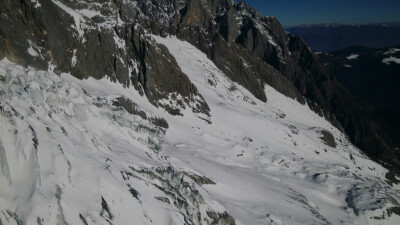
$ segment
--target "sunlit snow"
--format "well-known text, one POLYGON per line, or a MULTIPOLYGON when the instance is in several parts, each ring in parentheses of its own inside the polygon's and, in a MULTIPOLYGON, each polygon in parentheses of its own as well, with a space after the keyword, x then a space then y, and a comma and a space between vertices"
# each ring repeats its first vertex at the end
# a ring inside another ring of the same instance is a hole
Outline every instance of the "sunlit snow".
POLYGON ((38 71, 32 68, 24 68, 6 60, 0 61, 0 212, 0 220, 26 224, 150 224, 186 224, 189 219, 194 224, 211 224, 213 212, 222 215, 225 211, 234 217, 237 224, 379 224, 383 221, 370 218, 384 216, 386 224, 399 224, 400 217, 387 211, 399 201, 398 186, 389 186, 385 181, 386 169, 369 159, 349 142, 346 136, 324 119, 296 101, 288 98, 266 85, 267 102, 261 102, 248 91, 228 78, 201 52, 193 46, 174 37, 164 38, 153 36, 154 41, 166 45, 178 64, 210 106, 210 117, 207 122, 189 108, 181 109, 182 116, 172 116, 163 109, 153 106, 132 87, 126 88, 105 78, 80 80, 68 74, 57 75, 51 71, 38 71), (166 131, 139 116, 133 115, 113 103, 121 96, 131 100, 150 117, 165 118, 170 126, 166 131), (206 182, 195 183, 193 176, 202 177, 206 182), (323 138, 331 133, 334 145, 323 138))
POLYGON ((346 57, 349 61, 350 60, 356 59, 360 56, 358 54, 352 54, 346 57))
POLYGON ((400 64, 400 58, 396 58, 396 57, 391 56, 387 58, 384 58, 382 61, 382 63, 388 64, 388 65, 392 63, 400 64))

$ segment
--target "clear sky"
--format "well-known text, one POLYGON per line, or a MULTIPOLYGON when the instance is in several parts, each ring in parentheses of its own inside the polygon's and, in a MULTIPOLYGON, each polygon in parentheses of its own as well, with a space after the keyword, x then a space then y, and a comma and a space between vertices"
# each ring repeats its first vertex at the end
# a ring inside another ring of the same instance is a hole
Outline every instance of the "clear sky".
POLYGON ((279 19, 283 26, 290 26, 302 24, 335 23, 346 23, 350 24, 359 23, 394 22, 400 22, 400 0, 243 0, 265 16, 274 16, 279 19))

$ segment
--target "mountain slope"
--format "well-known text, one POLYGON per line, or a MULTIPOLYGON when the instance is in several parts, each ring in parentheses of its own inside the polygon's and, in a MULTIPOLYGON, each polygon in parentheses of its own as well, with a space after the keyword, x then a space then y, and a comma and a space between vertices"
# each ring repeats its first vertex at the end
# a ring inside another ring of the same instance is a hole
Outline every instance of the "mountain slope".
POLYGON ((223 207, 212 200, 204 190, 167 161, 164 154, 160 153, 161 146, 165 138, 165 131, 142 118, 131 114, 121 107, 113 106, 117 96, 107 91, 114 90, 127 94, 126 98, 138 100, 139 94, 132 89, 126 89, 107 80, 87 82, 83 84, 93 84, 96 89, 96 93, 88 93, 76 84, 80 82, 69 75, 59 77, 52 72, 37 71, 32 68, 24 68, 3 60, 1 64, 1 91, 1 164, 2 168, 1 185, 1 222, 7 224, 48 224, 128 224, 134 221, 141 224, 169 224, 168 220, 178 224, 191 223, 197 224, 204 223, 209 224, 232 220, 224 211, 223 207))
POLYGON ((157 45, 146 38, 146 32, 162 36, 173 35, 187 41, 201 50, 232 80, 242 85, 260 100, 267 101, 263 85, 268 84, 280 92, 303 103, 308 101, 313 110, 324 116, 340 129, 344 129, 352 142, 377 161, 384 162, 396 169, 399 165, 400 154, 389 147, 362 107, 354 99, 349 92, 338 83, 318 58, 301 39, 285 32, 279 22, 274 17, 264 17, 243 2, 234 2, 230 0, 179 0, 151 1, 147 0, 125 1, 121 0, 111 1, 100 0, 86 1, 77 0, 71 1, 51 0, 53 1, 8 0, 0 2, 0 9, 2 13, 0 33, 0 58, 7 58, 22 65, 31 65, 41 69, 47 69, 50 61, 55 66, 55 73, 68 72, 78 78, 93 77, 97 79, 108 77, 126 86, 132 85, 154 105, 166 108, 171 114, 180 115, 180 109, 161 104, 159 101, 177 91, 182 97, 181 106, 187 107, 193 99, 197 99, 195 111, 207 114, 208 107, 184 73, 179 70, 174 60, 165 48, 157 45))
POLYGON ((4 0, 0 2, 1 113, 0 160, 1 164, 0 217, 2 223, 32 224, 126 224, 132 221, 143 224, 361 224, 398 223, 399 195, 396 175, 374 162, 350 143, 349 139, 371 155, 394 164, 399 156, 389 151, 361 108, 327 70, 320 60, 301 39, 285 32, 275 18, 262 16, 242 2, 237 3, 229 0, 174 0, 152 1, 101 0, 81 1, 4 0))
POLYGON ((161 224, 173 222, 179 224, 212 224, 217 221, 226 224, 253 224, 279 223, 290 224, 337 224, 339 218, 346 223, 380 222, 379 218, 395 224, 399 218, 394 213, 399 201, 396 189, 380 180, 388 171, 367 158, 349 143, 344 135, 321 117, 311 112, 309 108, 280 94, 267 85, 266 94, 271 98, 267 104, 254 97, 245 89, 229 80, 204 54, 189 44, 173 38, 167 39, 155 37, 156 41, 167 46, 181 68, 198 88, 210 106, 210 117, 204 121, 205 115, 182 109, 183 116, 173 116, 161 108, 156 108, 132 88, 125 88, 108 80, 79 80, 67 74, 58 77, 52 72, 37 71, 32 68, 23 68, 7 61, 2 61, 2 122, 1 137, 2 147, 2 221, 20 221, 24 224, 35 223, 38 219, 42 223, 89 224, 105 223, 124 224, 128 221, 140 221, 144 224, 161 224), (135 102, 138 109, 147 113, 147 118, 164 117, 170 126, 166 132, 141 117, 130 114, 125 109, 114 104, 120 96, 135 102), (326 138, 332 135, 333 143, 326 138))
POLYGON ((348 88, 363 104, 367 105, 366 110, 368 110, 375 123, 379 125, 381 131, 386 137, 391 148, 397 148, 400 144, 397 135, 400 131, 400 124, 398 119, 400 114, 400 95, 398 91, 400 87, 400 79, 398 75, 400 72, 400 48, 375 49, 355 46, 327 54, 323 53, 319 54, 320 58, 329 66, 330 72, 336 76, 340 82, 348 88))
MULTIPOLYGON (((201 127, 198 134, 190 138, 189 133, 181 138, 181 131, 176 141, 180 144, 174 147, 168 152, 195 166, 209 176, 214 177, 220 177, 230 184, 211 187, 211 193, 216 192, 218 197, 228 204, 233 201, 241 203, 227 207, 245 218, 243 224, 264 224, 270 222, 261 220, 263 214, 271 214, 280 218, 287 224, 304 223, 340 223, 339 218, 345 218, 349 215, 342 215, 338 212, 338 208, 351 208, 349 201, 349 194, 353 191, 345 191, 346 197, 341 197, 341 201, 334 203, 330 201, 336 198, 325 192, 330 189, 331 181, 338 187, 342 185, 339 176, 342 163, 357 170, 366 172, 363 168, 368 168, 364 156, 349 149, 353 149, 339 131, 318 115, 311 112, 309 108, 276 92, 273 88, 266 86, 266 93, 269 98, 268 104, 253 99, 255 103, 240 100, 247 100, 246 96, 252 97, 246 91, 239 87, 231 100, 221 96, 230 96, 230 82, 222 86, 225 82, 218 75, 218 71, 206 57, 187 43, 182 43, 175 38, 165 39, 156 38, 161 42, 165 44, 176 58, 178 63, 205 97, 210 106, 214 122, 209 129, 201 127), (302 207, 308 210, 317 220, 313 222, 285 218, 290 210, 295 218, 298 207, 282 212, 282 208, 288 209, 279 199, 269 198, 286 189, 282 195, 306 204, 302 207), (335 137, 334 144, 329 145, 320 139, 326 133, 332 133, 335 137), (220 175, 217 168, 221 168, 221 164, 229 165, 229 172, 220 175), (214 87, 208 85, 208 79, 215 76, 220 82, 214 87), (242 213, 243 208, 255 210, 250 218, 247 211, 242 213), (188 140, 199 139, 197 143, 184 144, 188 140), (259 184, 248 187, 244 184, 252 182, 259 184), (352 161, 353 154, 358 155, 358 160, 352 161), (312 208, 313 203, 318 205, 318 210, 312 208), (320 183, 323 187, 318 189, 315 183, 320 183), (321 195, 314 195, 314 191, 321 191, 321 195), (212 71, 203 71, 210 65, 212 71), (234 196, 227 193, 235 191, 234 196), (232 178, 232 173, 239 177, 232 178), (240 187, 241 192, 235 188, 231 187, 240 187), (251 202, 253 198, 259 203, 251 202), (267 208, 269 212, 265 212, 263 208, 267 208), (268 186, 262 185, 263 180, 268 186), (340 214, 334 215, 334 210, 340 214), (211 93, 210 88, 217 94, 211 93), (259 123, 262 119, 265 123, 259 123)), ((371 172, 374 170, 371 166, 367 171, 371 172)), ((349 214, 357 213, 356 209, 349 214)), ((365 198, 360 196, 359 200, 365 198)))
POLYGON ((329 67, 331 71, 338 79, 342 83, 357 97, 361 99, 363 103, 376 107, 386 109, 396 110, 400 109, 400 96, 397 91, 400 86, 400 81, 398 75, 400 71, 400 48, 393 48, 377 49, 354 46, 338 51, 333 52, 326 54, 322 53, 318 54, 329 67), (391 96, 391 98, 387 98, 387 96, 391 96))

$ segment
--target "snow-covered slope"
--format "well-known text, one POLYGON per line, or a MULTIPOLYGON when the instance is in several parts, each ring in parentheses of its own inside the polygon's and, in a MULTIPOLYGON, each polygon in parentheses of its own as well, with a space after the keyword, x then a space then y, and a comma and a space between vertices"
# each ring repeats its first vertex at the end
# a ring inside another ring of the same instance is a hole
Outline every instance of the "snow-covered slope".
MULTIPOLYGON (((151 104, 133 88, 125 88, 104 78, 100 80, 79 80, 68 74, 56 75, 51 71, 37 71, 32 68, 24 68, 6 60, 0 61, 0 161, 1 165, 0 184, 0 219, 3 224, 208 224, 380 224, 399 224, 399 186, 386 184, 387 170, 370 160, 351 144, 346 137, 323 118, 312 112, 308 107, 282 95, 266 85, 267 104, 258 100, 242 87, 231 81, 201 52, 194 47, 173 37, 165 38, 153 36, 154 41, 165 45, 210 107, 210 115, 195 113, 189 108, 181 108, 182 116, 173 116, 151 104), (131 114, 115 102, 121 96, 136 104, 146 117, 131 114), (169 125, 167 130, 153 125, 151 118, 165 118, 169 125)), ((176 94, 160 103, 179 107, 180 96, 176 94)))
POLYGON ((106 80, 101 81, 105 86, 95 83, 98 93, 87 93, 73 82, 80 82, 68 75, 60 77, 51 72, 37 71, 31 68, 25 69, 3 59, 0 69, 1 76, 0 153, 1 158, 0 215, 1 224, 145 224, 198 223, 206 221, 210 224, 224 214, 224 208, 209 198, 207 193, 168 162, 165 155, 159 151, 164 138, 164 131, 137 116, 133 116, 126 111, 111 105, 115 96, 100 89, 108 90, 115 88, 122 91, 129 97, 139 96, 134 89, 124 90, 121 85, 117 85, 106 80), (130 95, 133 91, 137 95, 130 95))
MULTIPOLYGON (((205 55, 186 42, 182 42, 175 38, 165 38, 153 37, 160 43, 165 44, 184 72, 198 88, 210 106, 213 124, 197 123, 188 118, 182 127, 172 128, 167 134, 168 143, 173 144, 164 148, 165 152, 183 161, 182 168, 192 167, 218 182, 207 187, 211 194, 225 206, 232 215, 244 224, 266 224, 278 217, 287 224, 356 223, 361 224, 374 223, 368 220, 375 216, 381 216, 385 208, 399 203, 387 201, 387 194, 398 200, 398 192, 382 181, 387 171, 367 158, 347 140, 345 136, 324 119, 314 113, 306 106, 284 96, 266 85, 267 104, 259 101, 246 90, 228 80, 205 55), (327 132, 334 136, 335 144, 327 144, 320 138, 327 132), (182 132, 189 123, 194 132, 182 132)), ((394 221, 399 221, 400 217, 393 216, 394 221)), ((178 120, 170 124, 179 124, 178 120)), ((186 120, 180 117, 179 121, 186 120)))

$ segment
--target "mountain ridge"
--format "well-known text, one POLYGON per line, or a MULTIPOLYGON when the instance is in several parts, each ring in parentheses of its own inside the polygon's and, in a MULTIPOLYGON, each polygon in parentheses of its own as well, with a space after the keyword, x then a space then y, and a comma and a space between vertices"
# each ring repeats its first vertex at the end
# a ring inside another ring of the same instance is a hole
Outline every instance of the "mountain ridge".
POLYGON ((0 32, 1 84, 3 88, 1 118, 4 125, 1 130, 13 143, 2 139, 1 158, 5 194, 17 198, 20 202, 4 199, 1 221, 44 221, 43 217, 66 224, 68 220, 85 224, 103 222, 122 224, 132 216, 144 223, 174 221, 180 224, 246 224, 284 223, 292 224, 325 223, 343 218, 349 223, 381 220, 396 223, 398 202, 396 175, 372 161, 351 144, 349 140, 377 161, 398 166, 398 153, 388 148, 362 108, 328 70, 320 59, 301 39, 285 32, 275 17, 263 17, 244 3, 222 0, 109 1, 105 0, 79 1, 5 0, 0 3, 0 32), (88 208, 65 207, 80 203, 73 195, 86 184, 97 183, 90 186, 88 208), (16 187, 21 187, 36 198, 51 205, 52 214, 47 216, 45 208, 30 209, 33 201, 27 196, 18 194, 16 187), (20 162, 33 173, 33 179, 18 179, 20 162), (16 154, 25 150, 30 157, 19 162, 16 154), (47 163, 49 155, 61 162, 59 167, 47 163), (243 203, 251 211, 242 211, 236 201, 243 203), (313 188, 320 188, 321 196, 312 194, 313 188), (82 180, 78 172, 81 168, 87 179, 82 180), (290 212, 283 212, 281 207, 291 207, 290 212), (138 213, 126 212, 134 206, 138 213), (244 186, 244 193, 235 188, 244 186), (43 193, 47 200, 35 193, 43 193), (53 168, 56 176, 50 175, 53 168))
POLYGON ((391 148, 396 148, 400 143, 397 142, 397 138, 395 134, 399 133, 397 118, 399 114, 400 98, 397 91, 400 83, 397 75, 400 70, 398 62, 400 47, 396 46, 390 48, 376 49, 359 46, 353 46, 345 49, 329 53, 320 53, 319 56, 328 66, 333 74, 337 77, 340 82, 347 87, 362 104, 366 105, 366 108, 375 120, 375 123, 382 123, 386 125, 379 125, 383 127, 382 132, 389 137, 391 148))
POLYGON ((294 34, 302 37, 311 48, 316 51, 329 52, 344 49, 344 48, 356 45, 360 45, 373 48, 385 48, 400 44, 400 28, 399 23, 391 23, 383 24, 377 23, 379 24, 315 24, 295 26, 284 28, 294 34))
MULTIPOLYGON (((266 82, 281 92, 304 103, 304 97, 318 104, 309 103, 311 107, 321 115, 325 115, 340 130, 342 126, 353 142, 372 157, 390 162, 396 168, 399 163, 399 154, 389 148, 363 111, 362 107, 355 102, 347 91, 337 83, 317 57, 301 39, 285 32, 276 18, 262 16, 243 2, 233 2, 228 0, 208 1, 197 0, 189 1, 168 0, 159 2, 144 1, 134 1, 130 2, 119 0, 112 4, 102 0, 103 5, 98 5, 93 2, 76 1, 63 3, 57 0, 43 3, 38 8, 36 3, 29 1, 3 1, 2 6, 10 16, 2 18, 2 24, 15 24, 11 27, 2 27, 2 57, 7 57, 21 64, 35 65, 39 68, 46 68, 50 59, 56 66, 55 71, 70 72, 81 79, 93 76, 98 79, 107 74, 113 80, 127 85, 131 83, 140 90, 155 104, 178 86, 173 81, 183 81, 186 85, 179 85, 179 92, 185 99, 181 104, 188 105, 196 91, 186 80, 185 76, 177 70, 172 73, 162 82, 158 82, 157 75, 160 71, 160 67, 150 65, 153 58, 158 58, 155 50, 145 37, 146 29, 153 33, 162 35, 171 34, 190 42, 204 52, 234 81, 238 82, 248 89, 259 99, 266 100, 262 85, 259 81, 266 82), (49 49, 40 53, 40 57, 31 56, 26 50, 30 45, 26 40, 37 39, 36 49, 49 49), (71 23, 70 33, 66 33, 57 23, 71 23), (245 60, 258 67, 241 67, 245 60), (13 14, 15 8, 22 7, 23 14, 13 14), (27 37, 26 30, 31 30, 37 36, 27 37), (101 11, 100 15, 91 13, 91 9, 101 11), (70 7, 77 7, 78 13, 72 12, 70 7), (60 12, 52 16, 51 12, 60 12), (99 56, 97 49, 102 49, 99 56), (122 17, 126 22, 120 22, 122 17), (135 10, 128 11, 121 8, 135 10)), ((196 111, 206 111, 205 102, 200 100, 196 111)), ((167 54, 156 60, 173 61, 167 54)), ((177 110, 172 108, 168 111, 180 114, 177 110)))

